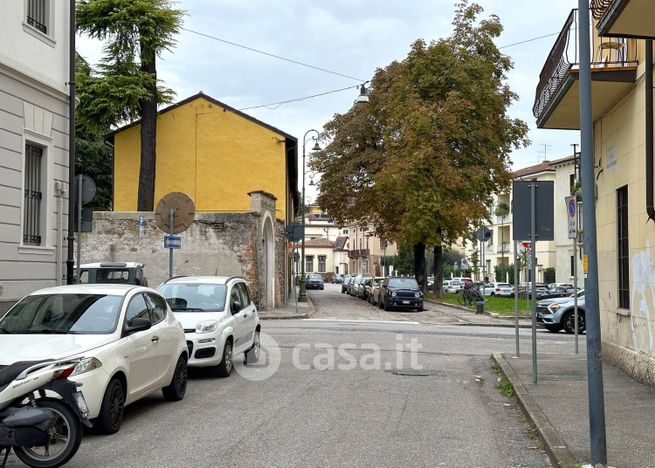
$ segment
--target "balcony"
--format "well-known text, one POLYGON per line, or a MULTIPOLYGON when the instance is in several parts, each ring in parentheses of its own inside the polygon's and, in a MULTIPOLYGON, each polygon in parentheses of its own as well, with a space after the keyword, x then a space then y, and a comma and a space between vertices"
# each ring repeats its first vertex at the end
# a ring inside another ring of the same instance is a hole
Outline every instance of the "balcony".
POLYGON ((358 250, 350 250, 348 253, 348 257, 352 259, 364 258, 368 258, 370 251, 369 249, 360 249, 358 250))
MULTIPOLYGON (((533 112, 539 128, 580 130, 579 106, 579 48, 577 35, 578 27, 578 10, 573 10, 567 20, 553 47, 540 75, 533 112)), ((597 120, 615 105, 635 84, 637 70, 637 45, 635 40, 623 38, 609 38, 597 37, 592 27, 591 32, 592 102, 593 120, 597 120)))
POLYGON ((655 3, 651 0, 591 0, 591 7, 594 18, 598 21, 597 25, 600 36, 616 36, 650 38, 655 38, 655 22, 652 20, 655 15, 655 3))
POLYGON ((510 248, 509 244, 506 243, 506 244, 496 246, 497 250, 496 251, 497 254, 502 254, 509 253, 510 249, 509 246, 510 248))

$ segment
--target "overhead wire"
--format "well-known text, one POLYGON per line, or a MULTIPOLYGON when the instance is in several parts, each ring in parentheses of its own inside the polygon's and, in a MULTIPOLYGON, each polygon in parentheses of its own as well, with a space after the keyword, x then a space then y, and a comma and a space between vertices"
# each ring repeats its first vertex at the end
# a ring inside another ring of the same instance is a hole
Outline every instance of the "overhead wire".
MULTIPOLYGON (((299 61, 251 47, 246 45, 231 41, 209 34, 183 27, 181 29, 190 33, 226 44, 253 52, 312 69, 334 75, 346 78, 359 82, 360 84, 323 92, 307 96, 266 104, 245 107, 237 110, 242 111, 263 108, 274 110, 285 104, 311 99, 348 90, 355 88, 359 88, 362 84, 368 84, 370 80, 365 80, 338 72, 299 61)), ((561 32, 557 32, 539 36, 517 42, 508 44, 498 47, 499 50, 521 45, 554 36, 561 32)))

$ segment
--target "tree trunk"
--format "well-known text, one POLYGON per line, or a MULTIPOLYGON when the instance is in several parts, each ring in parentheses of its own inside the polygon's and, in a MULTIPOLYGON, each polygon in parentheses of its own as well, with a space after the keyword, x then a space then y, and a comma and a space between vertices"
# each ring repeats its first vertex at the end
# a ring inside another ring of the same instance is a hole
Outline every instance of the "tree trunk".
POLYGON ((156 81, 156 56, 153 49, 151 53, 149 48, 142 45, 141 50, 141 70, 152 75, 154 79, 147 87, 150 97, 141 101, 141 137, 140 166, 137 211, 154 211, 154 206, 155 187, 156 173, 156 136, 157 114, 156 81))
POLYGON ((424 293, 426 290, 426 273, 425 250, 425 245, 422 241, 414 245, 414 265, 415 277, 419 285, 424 293))
POLYGON ((434 287, 435 297, 441 297, 443 293, 443 245, 435 245, 433 251, 433 267, 434 287))

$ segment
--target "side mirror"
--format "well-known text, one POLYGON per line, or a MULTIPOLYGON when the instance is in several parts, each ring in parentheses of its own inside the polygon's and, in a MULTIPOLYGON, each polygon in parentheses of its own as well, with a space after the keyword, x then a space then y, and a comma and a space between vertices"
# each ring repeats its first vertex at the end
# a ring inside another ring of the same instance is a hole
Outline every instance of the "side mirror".
POLYGON ((232 300, 230 307, 231 309, 231 313, 234 314, 238 313, 242 308, 242 305, 240 301, 239 300, 235 300, 233 302, 232 300))
POLYGON ((128 322, 125 333, 125 337, 130 335, 141 331, 145 331, 150 329, 152 325, 151 321, 149 319, 141 318, 134 318, 128 322))

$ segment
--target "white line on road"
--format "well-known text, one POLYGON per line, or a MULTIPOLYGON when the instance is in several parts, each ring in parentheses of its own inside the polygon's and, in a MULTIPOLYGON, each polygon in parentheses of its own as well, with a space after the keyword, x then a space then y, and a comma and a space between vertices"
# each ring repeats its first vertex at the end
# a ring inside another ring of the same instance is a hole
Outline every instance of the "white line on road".
POLYGON ((311 319, 306 319, 303 321, 312 321, 335 322, 363 323, 369 323, 392 324, 403 324, 420 325, 420 323, 415 321, 398 321, 376 320, 352 319, 340 319, 318 318, 313 318, 311 319))

